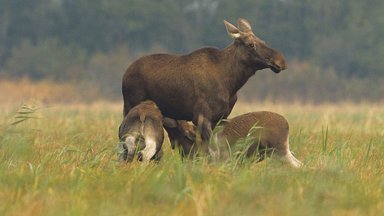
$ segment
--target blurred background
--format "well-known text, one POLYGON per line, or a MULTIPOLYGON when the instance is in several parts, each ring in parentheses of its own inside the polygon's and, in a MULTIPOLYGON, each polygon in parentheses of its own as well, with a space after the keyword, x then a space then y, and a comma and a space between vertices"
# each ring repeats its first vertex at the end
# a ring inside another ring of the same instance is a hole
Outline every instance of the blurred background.
POLYGON ((91 102, 97 100, 122 101, 121 92, 121 79, 124 72, 131 62, 143 55, 152 53, 165 52, 184 54, 204 46, 227 47, 233 40, 227 35, 223 22, 224 18, 234 24, 239 17, 247 18, 251 23, 255 34, 264 40, 272 47, 282 52, 289 63, 289 69, 278 74, 265 70, 257 72, 239 93, 242 101, 275 101, 313 103, 322 103, 346 101, 359 102, 382 102, 384 90, 384 0, 324 0, 320 1, 300 0, 111 0, 0 0, 0 102, 18 101, 33 98, 48 102, 91 102))

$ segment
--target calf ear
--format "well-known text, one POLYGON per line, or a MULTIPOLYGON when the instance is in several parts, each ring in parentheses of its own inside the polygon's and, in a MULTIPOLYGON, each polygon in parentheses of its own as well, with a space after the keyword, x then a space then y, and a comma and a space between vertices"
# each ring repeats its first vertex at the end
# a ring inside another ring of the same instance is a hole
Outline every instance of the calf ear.
POLYGON ((240 37, 241 35, 241 31, 236 27, 230 23, 225 20, 224 21, 224 22, 227 32, 232 38, 236 39, 240 37))
POLYGON ((195 131, 187 130, 185 130, 184 133, 185 137, 191 141, 194 142, 196 141, 196 135, 195 131))
POLYGON ((237 24, 241 31, 246 32, 252 32, 252 29, 250 24, 246 19, 240 18, 239 18, 237 22, 237 24))
POLYGON ((193 142, 195 142, 196 138, 196 131, 197 129, 195 125, 194 125, 190 122, 183 120, 178 120, 177 122, 179 130, 180 131, 181 131, 186 138, 193 142))

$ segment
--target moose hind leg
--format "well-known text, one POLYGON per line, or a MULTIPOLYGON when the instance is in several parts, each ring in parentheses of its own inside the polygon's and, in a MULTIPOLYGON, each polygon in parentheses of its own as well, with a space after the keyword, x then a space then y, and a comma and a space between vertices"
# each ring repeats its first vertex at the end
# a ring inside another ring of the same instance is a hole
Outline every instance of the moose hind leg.
POLYGON ((124 118, 128 113, 132 107, 128 101, 129 100, 125 100, 124 98, 123 113, 124 118))

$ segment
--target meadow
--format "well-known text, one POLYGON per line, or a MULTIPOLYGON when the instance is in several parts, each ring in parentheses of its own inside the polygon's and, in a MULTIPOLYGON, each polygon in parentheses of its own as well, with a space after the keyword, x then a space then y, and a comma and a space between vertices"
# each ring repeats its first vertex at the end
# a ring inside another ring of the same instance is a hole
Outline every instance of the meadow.
POLYGON ((118 103, 99 102, 90 104, 46 105, 36 102, 29 102, 25 104, 8 104, 0 105, 0 215, 204 215, 382 215, 384 207, 384 110, 382 104, 355 104, 347 103, 312 105, 308 104, 283 104, 263 103, 253 104, 237 103, 232 115, 259 110, 270 110, 284 115, 290 123, 290 141, 291 149, 304 164, 302 169, 292 169, 271 158, 257 164, 250 160, 239 164, 233 161, 223 162, 209 162, 203 158, 192 160, 182 160, 178 152, 171 149, 167 139, 163 145, 164 157, 159 163, 142 163, 135 161, 129 164, 122 164, 117 161, 116 149, 117 143, 117 129, 122 117, 122 105, 118 103))

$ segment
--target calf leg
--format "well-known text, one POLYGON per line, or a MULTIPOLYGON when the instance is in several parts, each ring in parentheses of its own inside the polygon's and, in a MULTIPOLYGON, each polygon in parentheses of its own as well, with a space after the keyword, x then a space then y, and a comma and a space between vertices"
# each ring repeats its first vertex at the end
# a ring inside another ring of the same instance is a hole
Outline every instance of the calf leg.
POLYGON ((155 140, 151 137, 145 137, 145 145, 144 149, 138 152, 138 156, 139 160, 148 161, 152 159, 156 154, 157 152, 156 153, 157 144, 155 140))
POLYGON ((161 149, 164 138, 164 136, 162 122, 159 125, 154 122, 147 119, 145 122, 144 127, 142 133, 143 133, 144 141, 144 147, 143 149, 139 151, 139 159, 146 161, 152 160, 156 159, 156 155, 158 154, 161 149))
POLYGON ((120 143, 118 147, 119 149, 119 161, 125 161, 129 162, 132 161, 136 150, 136 137, 133 135, 129 135, 125 137, 124 141, 120 143))
POLYGON ((282 143, 278 145, 277 150, 277 155, 280 160, 294 168, 299 168, 303 166, 303 163, 296 158, 292 153, 289 148, 289 135, 286 140, 282 143))

